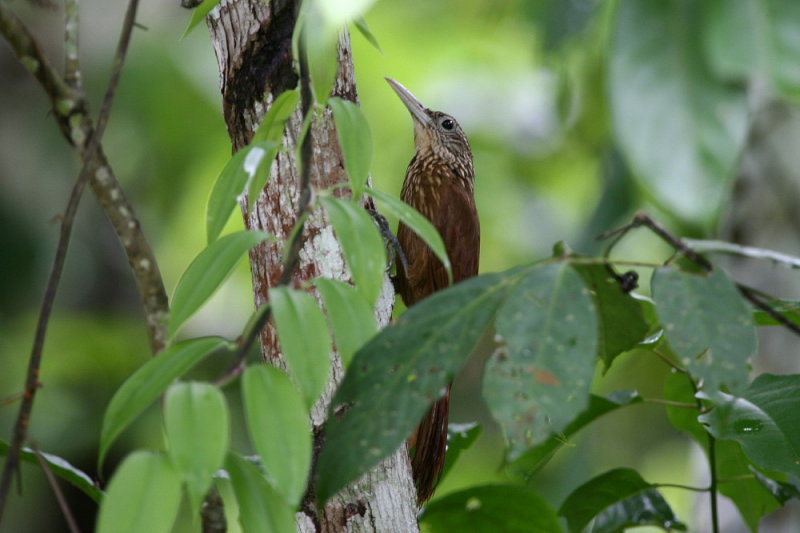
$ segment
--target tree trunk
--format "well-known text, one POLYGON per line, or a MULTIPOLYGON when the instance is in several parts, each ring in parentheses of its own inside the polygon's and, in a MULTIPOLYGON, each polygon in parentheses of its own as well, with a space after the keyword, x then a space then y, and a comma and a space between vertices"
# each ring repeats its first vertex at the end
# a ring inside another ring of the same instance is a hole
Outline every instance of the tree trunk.
MULTIPOLYGON (((291 52, 291 40, 296 18, 297 4, 290 0, 224 0, 207 18, 220 72, 224 116, 234 151, 246 146, 264 114, 276 97, 286 90, 296 87, 298 80, 291 52)), ((404 446, 374 470, 338 494, 318 514, 311 501, 305 503, 297 516, 298 532, 357 532, 417 532, 415 494, 406 450, 404 446)), ((262 230, 277 238, 277 243, 266 243, 251 251, 250 260, 256 307, 268 300, 268 291, 280 278, 282 252, 296 219, 299 177, 293 148, 297 145, 302 119, 297 109, 286 125, 283 142, 290 150, 282 151, 273 166, 269 182, 258 199, 251 215, 242 207, 247 228, 262 230)), ((321 209, 315 208, 306 222, 299 266, 293 276, 296 283, 320 276, 349 281, 349 275, 333 231, 321 209)), ((347 181, 337 140, 331 111, 327 109, 311 126, 313 152, 311 170, 312 189, 319 190, 347 181)), ((339 46, 339 71, 330 95, 356 102, 357 98, 348 35, 344 33, 339 46)), ((332 393, 344 373, 338 355, 334 354, 332 378, 322 397, 312 409, 311 418, 318 441, 332 393)), ((262 352, 267 362, 283 367, 282 355, 273 326, 268 325, 261 334, 262 352)), ((390 320, 393 299, 393 290, 387 278, 375 311, 380 328, 390 320)))

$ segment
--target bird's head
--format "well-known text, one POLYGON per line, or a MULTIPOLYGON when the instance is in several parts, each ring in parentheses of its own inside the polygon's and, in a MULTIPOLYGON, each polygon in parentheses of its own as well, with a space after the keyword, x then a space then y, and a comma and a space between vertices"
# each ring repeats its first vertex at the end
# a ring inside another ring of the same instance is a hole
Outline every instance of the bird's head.
POLYGON ((433 155, 447 162, 458 162, 468 156, 471 164, 471 151, 465 133, 453 117, 442 112, 430 110, 420 103, 409 90, 392 78, 385 78, 412 115, 414 125, 416 150, 418 154, 433 155))

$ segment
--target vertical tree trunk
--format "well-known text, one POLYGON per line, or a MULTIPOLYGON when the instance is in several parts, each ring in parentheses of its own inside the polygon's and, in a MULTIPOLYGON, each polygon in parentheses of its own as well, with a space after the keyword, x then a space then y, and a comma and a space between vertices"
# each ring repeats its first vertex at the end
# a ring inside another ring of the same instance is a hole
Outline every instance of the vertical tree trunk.
MULTIPOLYGON (((297 3, 291 0, 224 0, 209 16, 208 23, 219 67, 225 120, 235 152, 247 144, 264 114, 278 95, 296 86, 298 79, 291 54, 291 39, 296 19, 297 3)), ((321 513, 317 513, 311 501, 306 503, 297 516, 298 531, 337 532, 351 531, 368 532, 417 532, 415 496, 406 450, 403 448, 330 501, 321 513)), ((256 306, 267 301, 269 288, 275 285, 281 274, 281 253, 295 221, 299 195, 299 179, 294 149, 279 153, 271 173, 270 180, 250 216, 243 205, 246 227, 265 231, 278 238, 276 243, 266 243, 250 252, 250 260, 256 306)), ((314 209, 306 222, 299 266, 294 279, 299 282, 319 276, 349 281, 349 275, 332 229, 320 209, 314 209)), ((312 186, 316 191, 347 180, 330 110, 326 110, 311 126, 313 153, 311 171, 312 186)), ((357 101, 349 39, 344 33, 339 45, 339 70, 331 95, 357 101)), ((319 436, 333 390, 343 375, 338 355, 333 365, 332 380, 311 414, 315 435, 319 436)), ((269 326, 261 333, 262 353, 268 362, 282 366, 282 354, 273 328, 269 326)), ((375 311, 379 326, 385 326, 391 315, 393 291, 387 277, 375 311)), ((297 110, 287 123, 283 141, 290 149, 297 145, 301 123, 301 113, 297 110)))

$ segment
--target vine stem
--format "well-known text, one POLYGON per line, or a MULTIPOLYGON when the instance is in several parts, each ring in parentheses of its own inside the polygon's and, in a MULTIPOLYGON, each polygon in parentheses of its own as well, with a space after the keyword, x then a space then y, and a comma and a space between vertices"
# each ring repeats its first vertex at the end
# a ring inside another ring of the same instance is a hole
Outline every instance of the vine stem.
POLYGON ((106 126, 130 40, 138 6, 138 0, 129 0, 114 62, 112 74, 102 103, 95 130, 90 140, 85 159, 72 190, 66 210, 62 218, 58 244, 42 302, 32 348, 20 407, 14 427, 13 434, 0 479, 0 522, 1 522, 12 478, 19 465, 19 454, 26 437, 35 394, 39 386, 39 372, 45 338, 57 291, 60 281, 78 206, 103 134, 106 126))

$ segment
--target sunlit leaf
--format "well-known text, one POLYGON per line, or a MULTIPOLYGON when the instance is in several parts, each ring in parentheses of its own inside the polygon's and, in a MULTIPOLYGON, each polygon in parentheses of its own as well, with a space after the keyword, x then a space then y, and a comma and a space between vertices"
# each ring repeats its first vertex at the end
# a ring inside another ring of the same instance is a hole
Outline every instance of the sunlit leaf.
POLYGON ((403 443, 433 401, 439 397, 455 373, 462 365, 491 321, 508 288, 518 279, 511 274, 492 274, 475 277, 428 297, 407 311, 394 323, 385 328, 357 353, 331 404, 332 414, 328 421, 326 441, 318 462, 317 496, 319 504, 323 503, 347 483, 367 471, 403 443))
POLYGON ((120 433, 154 401, 164 392, 171 382, 182 375, 204 358, 226 345, 227 340, 217 337, 207 337, 184 341, 167 348, 157 356, 147 361, 123 383, 112 398, 104 414, 101 432, 98 465, 101 465, 110 446, 120 433))
POLYGON ((310 468, 312 440, 308 412, 302 396, 286 374, 279 369, 268 365, 250 366, 243 375, 242 393, 248 430, 253 445, 258 453, 267 476, 277 490, 281 492, 290 504, 297 505, 305 491, 310 468))
POLYGON ((192 14, 189 22, 182 36, 184 38, 202 21, 203 21, 208 13, 216 6, 220 3, 220 0, 203 0, 199 5, 192 10, 192 14))
POLYGON ((551 436, 542 443, 529 449, 507 466, 508 471, 514 475, 522 477, 527 477, 532 475, 548 462, 558 450, 565 446, 570 446, 570 438, 581 429, 608 413, 623 407, 639 403, 643 400, 636 391, 619 391, 604 397, 591 395, 587 408, 576 417, 563 431, 551 436))
POLYGON ((295 523, 293 509, 287 503, 281 494, 274 489, 270 485, 255 465, 235 454, 230 453, 226 462, 226 470, 228 471, 239 508, 239 518, 243 531, 247 532, 270 533, 287 533, 295 531, 295 523))
POLYGON ((693 274, 673 268, 664 267, 655 270, 651 285, 656 307, 663 326, 667 340, 679 359, 680 364, 690 371, 692 375, 703 380, 703 390, 712 390, 723 384, 734 390, 739 390, 746 384, 749 372, 748 361, 756 352, 757 342, 755 329, 750 312, 732 281, 719 268, 709 274, 693 274))
POLYGON ((196 312, 216 291, 232 272, 238 261, 253 247, 268 238, 267 234, 259 231, 242 231, 225 236, 210 244, 198 254, 182 275, 176 287, 171 303, 168 326, 168 337, 172 339, 184 322, 196 312))
POLYGON ((322 278, 317 278, 314 282, 324 302, 338 352, 342 360, 343 367, 347 368, 354 354, 370 338, 377 332, 377 326, 371 308, 352 286, 341 281, 322 278))
POLYGON ((432 533, 466 532, 475 533, 529 533, 533 532, 556 533, 563 531, 554 510, 550 506, 544 499, 529 488, 515 485, 487 485, 470 488, 449 494, 433 502, 426 507, 421 519, 425 531, 432 533))
POLYGON ((354 19, 353 22, 356 27, 361 34, 378 52, 383 53, 383 52, 376 38, 372 32, 371 32, 367 23, 363 16, 361 16, 354 19))
MULTIPOLYGON (((217 239, 237 204, 237 199, 243 194, 249 191, 249 186, 256 177, 261 167, 270 164, 280 146, 276 141, 263 141, 248 145, 236 152, 227 164, 216 181, 209 198, 206 213, 207 242, 211 243, 217 239)), ((256 198, 250 197, 248 202, 253 203, 256 198)), ((265 168, 268 174, 269 168, 265 168)))
POLYGON ((170 532, 179 509, 181 481, 178 473, 166 457, 143 451, 137 451, 126 458, 112 477, 98 514, 97 525, 97 533, 149 533, 170 532))
POLYGON ((323 4, 325 0, 314 0, 303 3, 295 29, 295 33, 305 52, 313 90, 314 100, 319 103, 324 102, 330 94, 338 69, 338 55, 337 51, 339 34, 344 24, 336 23, 326 16, 323 4))
MULTIPOLYGON (((74 466, 66 460, 58 456, 48 453, 40 452, 41 457, 43 458, 51 472, 60 478, 66 481, 78 489, 98 503, 102 500, 103 494, 97 487, 92 479, 88 474, 74 466)), ((35 465, 39 466, 39 460, 35 451, 29 448, 25 447, 20 451, 19 460, 35 465)), ((0 457, 6 457, 9 447, 7 442, 0 438, 0 457)))
POLYGON ((316 401, 328 380, 330 369, 330 339, 325 318, 315 299, 309 293, 284 287, 270 288, 269 295, 273 317, 282 349, 288 365, 309 407, 316 401))
POLYGON ((568 263, 545 263, 529 270, 499 309, 494 327, 502 345, 487 363, 483 384, 483 394, 494 417, 500 423, 509 446, 508 458, 513 461, 528 448, 561 431, 587 406, 597 350, 597 322, 594 305, 587 289, 578 273, 568 263))
POLYGON ((230 432, 227 407, 224 396, 217 387, 207 383, 193 382, 175 384, 166 391, 164 406, 164 425, 167 436, 169 457, 183 479, 187 489, 194 514, 199 513, 199 508, 212 483, 212 476, 222 466, 228 447, 230 432))
POLYGON ((369 214, 360 206, 344 200, 329 196, 320 199, 330 219, 333 226, 355 286, 371 306, 375 302, 383 284, 386 263, 385 252, 381 236, 375 224, 369 214))
POLYGON ((646 482, 635 470, 622 468, 610 471, 598 476, 574 490, 566 499, 557 513, 566 518, 570 533, 580 533, 591 521, 593 533, 615 533, 630 527, 649 525, 660 527, 668 531, 686 531, 685 525, 678 521, 668 504, 652 484, 646 482))
POLYGON ((368 123, 365 115, 359 106, 353 102, 334 97, 329 99, 327 103, 333 112, 336 126, 336 130, 344 161, 345 167, 349 177, 353 200, 359 202, 368 178, 372 156, 372 139, 368 123))
POLYGON ((474 423, 456 424, 449 424, 448 427, 446 451, 445 463, 442 470, 441 479, 445 478, 454 466, 461 454, 472 446, 481 434, 482 428, 479 424, 474 423))
POLYGON ((681 217, 694 222, 709 223, 715 220, 732 183, 747 129, 748 107, 743 90, 716 80, 708 70, 701 54, 703 3, 690 0, 663 0, 659 1, 623 1, 616 5, 610 52, 609 88, 614 133, 635 176, 651 197, 681 217))
POLYGON ((367 188, 366 193, 378 202, 382 209, 398 219, 420 237, 430 248, 445 267, 452 281, 452 271, 451 264, 442 239, 435 227, 422 215, 409 205, 389 194, 373 188, 367 188))

